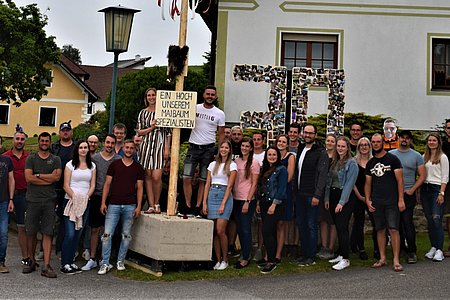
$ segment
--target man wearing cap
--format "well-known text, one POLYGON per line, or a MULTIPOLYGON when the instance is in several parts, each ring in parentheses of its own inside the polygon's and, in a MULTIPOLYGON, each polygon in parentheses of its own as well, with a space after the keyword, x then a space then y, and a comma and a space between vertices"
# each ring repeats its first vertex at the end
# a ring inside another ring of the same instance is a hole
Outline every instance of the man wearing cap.
POLYGON ((400 249, 406 251, 407 255, 407 263, 417 263, 416 249, 417 251, 415 238, 416 234, 413 218, 414 209, 416 202, 416 197, 415 192, 422 184, 426 178, 426 171, 423 158, 418 152, 410 148, 413 139, 412 134, 409 130, 403 130, 398 134, 399 144, 399 148, 391 151, 392 154, 398 157, 403 167, 404 193, 405 211, 400 213, 400 249), (405 238, 407 243, 407 247, 405 244, 405 238))
MULTIPOLYGON (((59 134, 60 139, 51 145, 51 149, 50 152, 54 155, 58 156, 61 160, 61 166, 63 171, 68 161, 69 162, 73 156, 73 151, 75 144, 72 138, 73 137, 73 133, 71 125, 71 119, 67 122, 60 123, 59 134)), ((57 208, 56 212, 59 219, 59 223, 56 241, 56 252, 61 251, 61 247, 64 236, 64 223, 62 222, 63 218, 63 203, 65 192, 63 189, 64 183, 64 176, 61 176, 59 180, 56 185, 57 199, 57 203, 56 201, 57 208)))

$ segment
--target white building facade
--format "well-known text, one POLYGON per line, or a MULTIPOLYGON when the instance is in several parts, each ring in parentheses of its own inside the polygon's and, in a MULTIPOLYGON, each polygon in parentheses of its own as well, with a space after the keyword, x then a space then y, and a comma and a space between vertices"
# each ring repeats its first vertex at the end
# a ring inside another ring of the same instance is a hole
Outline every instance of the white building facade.
MULTIPOLYGON (((361 112, 371 115, 379 114, 397 119, 400 128, 429 130, 450 116, 450 2, 443 0, 388 0, 315 1, 247 0, 220 0, 219 5, 216 73, 216 84, 228 122, 239 122, 241 111, 267 111, 271 86, 264 82, 235 80, 235 65, 286 66, 288 71, 295 67, 306 67, 316 69, 339 69, 345 71, 345 111, 354 113, 361 112)), ((327 112, 329 108, 327 86, 309 88, 308 116, 327 112)))

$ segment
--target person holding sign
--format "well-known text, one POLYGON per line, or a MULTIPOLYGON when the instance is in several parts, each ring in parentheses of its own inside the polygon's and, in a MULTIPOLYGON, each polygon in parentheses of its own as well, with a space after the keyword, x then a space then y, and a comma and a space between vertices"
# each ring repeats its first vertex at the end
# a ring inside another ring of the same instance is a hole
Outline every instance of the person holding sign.
POLYGON ((168 159, 170 155, 171 133, 171 128, 157 127, 155 115, 156 101, 156 89, 150 88, 145 91, 144 101, 147 107, 139 112, 136 133, 143 138, 138 153, 138 160, 145 170, 145 186, 149 204, 149 209, 143 213, 161 213, 160 208, 159 201, 162 188, 162 177, 164 161, 168 159))

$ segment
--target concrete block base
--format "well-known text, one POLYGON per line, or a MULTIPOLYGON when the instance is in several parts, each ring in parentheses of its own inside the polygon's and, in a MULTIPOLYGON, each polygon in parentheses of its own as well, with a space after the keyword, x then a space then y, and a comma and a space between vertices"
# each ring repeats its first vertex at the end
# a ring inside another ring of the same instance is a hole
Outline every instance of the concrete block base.
POLYGON ((169 261, 207 261, 211 259, 213 236, 213 221, 204 219, 188 218, 190 219, 183 219, 176 216, 168 217, 162 214, 143 215, 134 222, 132 230, 132 239, 129 249, 138 253, 156 260, 169 261))

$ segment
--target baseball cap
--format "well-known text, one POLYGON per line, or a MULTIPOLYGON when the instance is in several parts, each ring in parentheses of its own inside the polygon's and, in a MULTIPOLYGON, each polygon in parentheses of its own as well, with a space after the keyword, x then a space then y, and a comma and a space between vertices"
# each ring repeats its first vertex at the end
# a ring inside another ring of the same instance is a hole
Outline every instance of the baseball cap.
POLYGON ((71 124, 71 119, 70 121, 61 123, 59 130, 61 131, 65 129, 73 130, 72 129, 70 122, 71 124))
POLYGON ((398 136, 402 137, 403 136, 409 137, 411 139, 413 138, 412 134, 410 130, 403 130, 399 132, 398 136))

